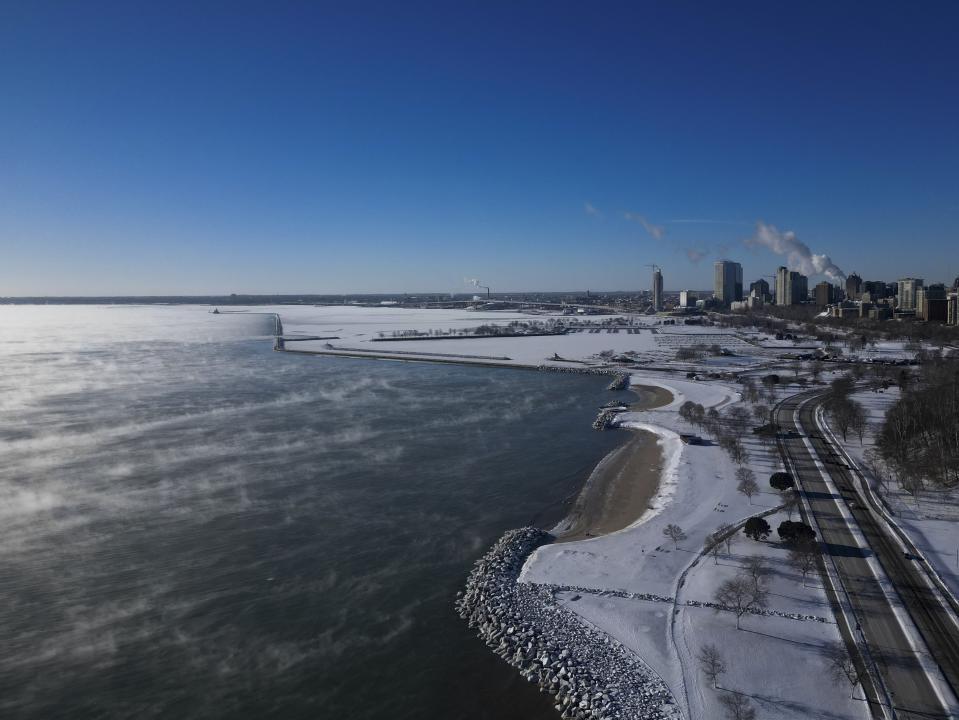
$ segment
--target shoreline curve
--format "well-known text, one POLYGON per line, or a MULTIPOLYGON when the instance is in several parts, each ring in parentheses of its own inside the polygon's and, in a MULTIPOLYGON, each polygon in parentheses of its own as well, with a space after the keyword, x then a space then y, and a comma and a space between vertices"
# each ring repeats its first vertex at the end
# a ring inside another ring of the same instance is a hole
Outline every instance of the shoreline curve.
MULTIPOLYGON (((569 542, 607 535, 629 527, 641 519, 646 512, 652 509, 650 505, 659 492, 664 466, 664 457, 657 434, 645 429, 626 427, 630 438, 605 456, 595 467, 581 489, 568 513, 550 532, 557 538, 556 542, 569 542)), ((631 406, 631 411, 645 411, 670 405, 674 400, 673 394, 665 388, 653 385, 634 385, 629 388, 639 396, 640 401, 631 406)))

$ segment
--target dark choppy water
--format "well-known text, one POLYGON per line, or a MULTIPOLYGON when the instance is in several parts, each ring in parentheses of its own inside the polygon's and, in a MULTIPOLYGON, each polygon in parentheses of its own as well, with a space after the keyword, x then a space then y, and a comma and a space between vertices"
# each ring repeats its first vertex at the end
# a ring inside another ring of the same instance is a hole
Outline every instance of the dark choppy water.
POLYGON ((589 430, 597 404, 607 399, 602 379, 456 367, 299 357, 271 352, 266 317, 210 316, 197 308, 0 307, 0 717, 37 718, 525 718, 551 718, 548 702, 475 640, 450 607, 473 561, 505 529, 521 525, 571 492, 619 437, 589 430))

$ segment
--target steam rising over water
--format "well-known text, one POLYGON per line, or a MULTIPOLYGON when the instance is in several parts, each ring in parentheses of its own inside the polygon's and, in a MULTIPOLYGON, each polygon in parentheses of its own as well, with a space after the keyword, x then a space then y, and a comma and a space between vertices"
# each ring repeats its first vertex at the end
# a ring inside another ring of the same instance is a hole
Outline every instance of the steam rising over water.
POLYGON ((0 716, 8 717, 550 718, 548 703, 485 650, 452 613, 451 602, 473 561, 504 529, 521 525, 574 490, 591 468, 620 438, 588 430, 596 405, 607 399, 600 379, 454 367, 338 360, 273 353, 268 338, 273 323, 266 315, 208 315, 202 307, 0 307, 0 716))

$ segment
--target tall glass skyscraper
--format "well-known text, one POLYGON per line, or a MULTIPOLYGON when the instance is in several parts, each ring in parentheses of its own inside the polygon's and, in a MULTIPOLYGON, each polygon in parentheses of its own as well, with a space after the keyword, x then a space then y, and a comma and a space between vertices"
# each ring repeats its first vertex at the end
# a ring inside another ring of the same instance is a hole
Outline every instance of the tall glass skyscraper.
POLYGON ((726 260, 720 260, 714 264, 714 297, 725 304, 743 300, 743 279, 742 266, 738 263, 726 260))

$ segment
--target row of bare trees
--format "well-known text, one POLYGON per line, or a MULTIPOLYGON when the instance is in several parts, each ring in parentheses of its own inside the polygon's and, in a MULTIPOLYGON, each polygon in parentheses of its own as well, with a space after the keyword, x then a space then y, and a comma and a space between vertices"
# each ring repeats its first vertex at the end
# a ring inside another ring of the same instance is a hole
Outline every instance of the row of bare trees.
POLYGON ((825 403, 825 407, 832 423, 839 430, 845 442, 851 429, 857 434, 862 445, 867 427, 865 410, 861 403, 853 400, 850 396, 855 387, 854 377, 850 375, 842 375, 831 382, 829 392, 825 403))
POLYGON ((687 400, 679 409, 680 417, 714 439, 717 444, 729 455, 733 462, 741 466, 750 460, 743 441, 749 429, 749 413, 743 406, 734 406, 726 415, 722 415, 713 407, 706 409, 700 404, 687 400))
MULTIPOLYGON (((768 604, 767 576, 772 572, 765 557, 751 554, 742 559, 740 570, 737 575, 722 582, 714 593, 714 601, 736 615, 736 628, 741 629, 741 619, 744 615, 766 608, 768 604)), ((728 720, 755 720, 758 713, 747 695, 720 685, 720 679, 727 671, 727 662, 720 647, 710 642, 701 646, 697 659, 703 673, 715 689, 729 691, 717 699, 728 720)), ((811 530, 801 523, 786 521, 779 526, 779 535, 789 547, 788 563, 802 576, 804 587, 808 575, 816 568, 819 558, 819 547, 811 530)), ((832 642, 823 649, 830 677, 838 684, 849 683, 852 694, 859 681, 858 669, 841 642, 832 642)), ((717 562, 723 548, 729 556, 738 536, 738 528, 724 523, 706 538, 704 550, 717 562)), ((755 516, 746 523, 746 533, 758 540, 767 538, 772 529, 761 516, 755 516)), ((790 497, 795 495, 791 486, 784 481, 785 473, 778 473, 772 485, 790 497)))

